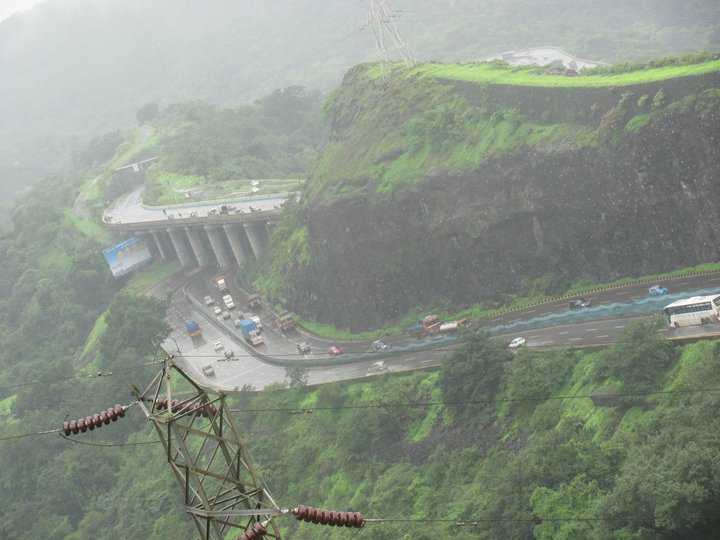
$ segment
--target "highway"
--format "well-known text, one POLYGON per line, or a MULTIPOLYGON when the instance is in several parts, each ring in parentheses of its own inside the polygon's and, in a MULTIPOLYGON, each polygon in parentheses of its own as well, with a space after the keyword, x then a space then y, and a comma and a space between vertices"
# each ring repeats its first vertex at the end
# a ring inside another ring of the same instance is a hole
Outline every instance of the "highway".
MULTIPOLYGON (((251 347, 243 342, 231 320, 225 321, 214 316, 211 310, 203 305, 202 298, 208 294, 220 302, 220 292, 213 286, 212 273, 199 271, 174 295, 171 325, 177 329, 172 336, 184 356, 178 361, 201 386, 213 391, 227 393, 238 391, 246 384, 259 390, 271 384, 286 382, 286 369, 253 356, 251 347), (182 330, 187 317, 198 321, 203 328, 204 342, 195 344, 182 330), (234 351, 238 360, 228 361, 212 347, 219 339, 226 348, 234 351), (214 377, 203 375, 202 369, 207 366, 213 367, 214 377)), ((673 293, 665 297, 651 298, 647 296, 647 288, 634 287, 599 295, 591 308, 583 310, 569 310, 567 303, 545 306, 513 317, 487 328, 491 333, 506 342, 518 335, 525 337, 529 348, 589 347, 610 345, 618 340, 628 325, 658 313, 661 307, 676 297, 687 296, 697 292, 719 292, 720 288, 706 287, 720 281, 719 277, 705 275, 705 278, 671 282, 673 293), (622 308, 624 316, 606 317, 622 308), (614 301, 625 297, 625 302, 614 301)), ((368 351, 369 342, 342 343, 346 354, 334 359, 327 354, 329 341, 296 333, 284 334, 272 328, 272 314, 263 308, 256 311, 264 323, 265 345, 258 347, 259 352, 283 363, 312 359, 331 364, 368 351), (295 346, 298 341, 306 341, 312 346, 313 354, 299 355, 295 346)), ((432 346, 434 339, 395 338, 393 348, 399 355, 383 359, 390 373, 437 367, 457 344, 450 339, 440 342, 440 350, 414 350, 402 353, 404 347, 432 346)), ((363 359, 351 364, 308 368, 308 381, 311 385, 366 377, 372 365, 381 355, 363 354, 363 359)), ((246 293, 228 280, 232 295, 238 306, 233 312, 233 319, 241 312, 248 314, 246 293)), ((697 337, 698 332, 711 338, 720 333, 720 325, 711 325, 693 331, 689 337, 697 337)), ((673 331, 665 330, 665 336, 673 338, 673 331)))
POLYGON ((252 197, 225 202, 221 201, 182 205, 158 206, 149 207, 142 204, 142 195, 145 188, 141 186, 120 198, 104 212, 103 219, 106 223, 115 224, 135 224, 191 218, 203 219, 213 215, 211 211, 218 211, 222 204, 235 206, 234 214, 238 215, 279 210, 286 201, 288 196, 270 196, 251 198, 252 197))
MULTIPOLYGON (((374 362, 383 359, 389 373, 438 366, 451 348, 458 345, 454 337, 419 340, 397 336, 387 339, 393 350, 392 356, 368 354, 370 342, 338 343, 346 352, 335 359, 327 354, 331 341, 296 332, 285 335, 272 327, 274 314, 262 307, 257 313, 265 323, 264 336, 266 343, 256 351, 242 340, 232 321, 218 320, 201 300, 208 293, 219 303, 221 296, 212 283, 213 272, 197 270, 173 292, 169 318, 173 332, 165 346, 169 350, 180 351, 178 362, 184 366, 196 381, 213 391, 232 392, 248 386, 258 389, 287 381, 286 365, 311 361, 327 365, 307 369, 308 384, 316 384, 365 377, 374 362), (202 325, 204 340, 194 343, 185 333, 184 324, 190 318, 202 325), (213 349, 216 341, 222 341, 226 350, 234 350, 237 360, 225 361, 224 356, 213 349), (313 351, 307 355, 299 355, 296 345, 302 341, 309 343, 313 351), (215 375, 207 376, 201 371, 210 366, 215 375), (432 347, 443 349, 438 351, 426 350, 432 347)), ((720 273, 665 280, 661 283, 670 290, 670 295, 652 298, 648 296, 648 284, 621 287, 586 296, 593 302, 589 309, 569 310, 567 298, 505 315, 483 324, 491 334, 507 342, 518 335, 526 338, 528 347, 535 348, 606 346, 616 342, 631 321, 655 315, 668 303, 683 297, 720 292, 720 273)), ((142 206, 142 187, 122 197, 104 213, 107 222, 112 223, 138 224, 172 220, 205 219, 222 202, 151 208, 142 206)), ((286 199, 283 195, 242 202, 233 201, 238 213, 259 214, 278 211, 286 199)), ((712 326, 678 332, 664 331, 668 338, 712 337, 720 333, 720 327, 712 326)), ((228 279, 232 295, 238 305, 236 313, 246 308, 246 293, 228 279)), ((232 276, 238 269, 228 269, 225 275, 232 276)))

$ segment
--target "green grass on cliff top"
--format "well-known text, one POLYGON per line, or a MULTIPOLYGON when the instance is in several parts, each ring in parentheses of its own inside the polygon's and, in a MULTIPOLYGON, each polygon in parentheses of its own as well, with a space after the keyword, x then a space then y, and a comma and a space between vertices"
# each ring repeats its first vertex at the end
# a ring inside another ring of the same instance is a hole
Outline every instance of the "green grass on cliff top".
MULTIPOLYGON (((420 64, 411 68, 393 68, 394 73, 405 71, 407 75, 422 75, 442 79, 449 79, 483 84, 546 87, 580 87, 584 88, 626 86, 649 83, 676 78, 701 75, 720 71, 720 59, 696 64, 653 68, 616 74, 570 76, 541 74, 532 68, 520 69, 495 63, 459 64, 420 64)), ((382 69, 378 64, 369 69, 368 74, 374 78, 382 76, 382 69)))

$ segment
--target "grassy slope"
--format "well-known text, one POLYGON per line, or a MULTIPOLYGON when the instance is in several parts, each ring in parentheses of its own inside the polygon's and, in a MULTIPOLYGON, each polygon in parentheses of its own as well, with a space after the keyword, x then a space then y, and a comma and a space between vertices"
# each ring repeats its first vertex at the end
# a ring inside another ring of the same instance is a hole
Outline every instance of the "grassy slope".
MULTIPOLYGON (((720 71, 720 59, 694 65, 668 66, 616 74, 591 75, 571 77, 538 73, 532 69, 519 69, 494 63, 468 64, 421 64, 404 72, 409 76, 417 75, 495 85, 516 85, 534 87, 563 88, 598 88, 635 85, 651 83, 676 78, 701 75, 720 71)), ((373 67, 369 74, 374 77, 381 76, 381 68, 373 67)))

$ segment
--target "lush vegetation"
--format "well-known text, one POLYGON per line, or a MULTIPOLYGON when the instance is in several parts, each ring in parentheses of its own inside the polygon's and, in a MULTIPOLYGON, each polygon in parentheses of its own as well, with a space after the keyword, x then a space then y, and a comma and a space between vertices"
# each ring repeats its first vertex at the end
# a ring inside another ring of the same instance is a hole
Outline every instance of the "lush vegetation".
MULTIPOLYGON (((212 6, 163 0, 152 2, 109 0, 102 2, 78 0, 67 6, 55 0, 0 23, 5 98, 0 105, 4 128, 0 135, 0 202, 7 210, 6 196, 68 164, 68 154, 81 151, 91 137, 153 117, 153 102, 164 104, 197 99, 225 105, 246 103, 279 87, 295 84, 326 90, 335 85, 349 66, 375 58, 369 28, 359 29, 368 7, 362 2, 318 3, 314 0, 285 0, 261 5, 224 1, 212 6), (77 68, 77 58, 83 58, 82 70, 77 68), (88 47, 88 43, 103 43, 102 47, 88 47)), ((720 9, 716 0, 695 0, 679 6, 675 0, 629 2, 622 0, 557 0, 541 7, 536 0, 493 0, 479 4, 474 0, 419 0, 396 4, 400 29, 420 59, 456 62, 485 57, 507 50, 549 44, 560 46, 577 55, 609 62, 625 62, 720 47, 720 9)))
MULTIPOLYGON (((141 364, 153 359, 159 342, 169 331, 164 321, 166 305, 161 301, 136 295, 130 291, 143 289, 161 275, 169 274, 165 267, 151 269, 150 276, 113 280, 101 255, 102 243, 78 221, 70 208, 81 186, 80 172, 69 177, 50 179, 23 199, 12 214, 12 233, 0 237, 0 431, 3 436, 56 428, 65 418, 89 415, 116 403, 130 402, 129 384, 142 383, 152 372, 141 364), (130 281, 135 287, 116 297, 130 281)), ((144 447, 112 448, 89 447, 73 444, 53 435, 0 442, 0 503, 5 507, 2 538, 95 538, 105 516, 116 521, 122 538, 132 534, 146 538, 162 538, 183 519, 177 506, 160 502, 157 512, 174 523, 153 533, 153 524, 134 523, 135 499, 122 506, 107 503, 108 487, 126 482, 145 483, 149 500, 152 493, 169 489, 170 478, 135 478, 134 460, 144 447)), ((98 435, 103 442, 119 443, 148 440, 139 418, 129 418, 98 435)), ((148 447, 148 458, 161 464, 163 460, 148 447)), ((107 153, 90 159, 106 160, 107 153)))
POLYGON ((316 159, 324 131, 321 112, 322 98, 320 92, 310 92, 300 87, 289 87, 272 93, 251 105, 232 109, 223 109, 200 103, 193 103, 168 106, 152 121, 158 133, 155 151, 162 159, 148 170, 145 202, 153 204, 181 203, 185 201, 185 193, 195 199, 212 199, 222 195, 237 197, 258 194, 294 191, 301 185, 316 159), (256 186, 251 185, 251 179, 266 179, 256 186))
MULTIPOLYGON (((444 79, 454 79, 481 84, 514 85, 537 87, 556 87, 589 88, 625 86, 652 83, 679 77, 697 76, 720 71, 720 60, 711 60, 700 64, 682 65, 668 65, 660 67, 648 67, 635 70, 617 72, 609 70, 601 74, 594 73, 571 76, 546 74, 541 70, 530 68, 520 69, 500 63, 456 64, 424 64, 407 69, 397 65, 396 71, 408 76, 418 75, 444 79)), ((381 76, 379 67, 375 67, 368 73, 375 78, 381 76)))

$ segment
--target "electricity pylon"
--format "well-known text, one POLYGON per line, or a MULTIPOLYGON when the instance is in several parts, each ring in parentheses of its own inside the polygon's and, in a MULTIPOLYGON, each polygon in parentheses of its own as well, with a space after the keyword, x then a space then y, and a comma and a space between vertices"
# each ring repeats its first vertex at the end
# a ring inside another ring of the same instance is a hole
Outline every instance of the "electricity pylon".
POLYGON ((415 64, 415 60, 412 55, 406 42, 401 35, 395 21, 395 15, 390 5, 389 0, 369 0, 369 8, 367 25, 372 29, 377 49, 381 56, 384 71, 386 64, 390 63, 393 53, 397 52, 407 67, 411 66, 415 64))
POLYGON ((165 362, 161 371, 143 391, 135 390, 139 406, 155 428, 166 453, 168 462, 184 493, 185 508, 192 518, 203 540, 224 540, 229 531, 234 528, 245 537, 254 538, 253 531, 259 528, 267 529, 265 536, 279 540, 281 536, 273 518, 283 513, 253 469, 244 443, 223 395, 210 396, 175 364, 171 355, 165 362), (184 395, 182 400, 172 399, 170 382, 172 376, 178 376, 188 381, 193 389, 190 397, 184 395))

